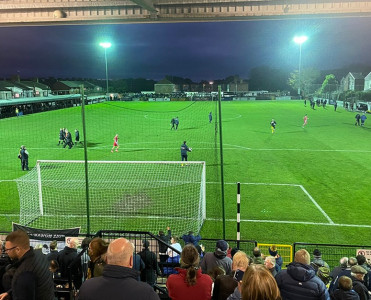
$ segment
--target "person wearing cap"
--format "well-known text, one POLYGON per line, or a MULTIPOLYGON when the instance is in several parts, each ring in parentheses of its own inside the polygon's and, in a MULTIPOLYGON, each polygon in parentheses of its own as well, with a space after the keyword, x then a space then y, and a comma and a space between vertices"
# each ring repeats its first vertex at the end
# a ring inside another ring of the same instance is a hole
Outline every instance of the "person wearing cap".
POLYGON ((352 281, 349 277, 345 276, 341 276, 339 279, 339 288, 334 291, 331 295, 331 299, 336 300, 360 300, 359 295, 351 288, 353 288, 352 281))
POLYGON ((301 299, 310 300, 329 300, 330 298, 327 288, 320 278, 315 275, 315 271, 311 265, 310 267, 310 255, 306 249, 300 249, 295 254, 294 261, 288 265, 286 270, 283 270, 277 274, 275 278, 277 282, 283 300, 297 300, 301 299))
POLYGON ((107 252, 107 264, 104 268, 103 272, 103 276, 93 278, 85 281, 82 285, 79 292, 78 300, 93 300, 104 299, 127 300, 131 299, 140 300, 159 300, 159 297, 152 287, 142 282, 137 281, 138 271, 133 269, 133 257, 134 247, 131 242, 124 238, 118 238, 109 244, 107 252))
POLYGON ((149 245, 150 245, 148 240, 144 240, 142 241, 143 245, 143 250, 137 254, 141 257, 145 265, 145 267, 141 272, 141 281, 146 282, 153 287, 156 282, 157 278, 157 275, 161 275, 161 271, 159 267, 155 253, 149 250, 149 245))
POLYGON ((227 256, 227 252, 229 247, 228 243, 224 240, 218 240, 216 244, 216 247, 214 252, 209 252, 205 253, 204 257, 202 260, 201 265, 202 271, 205 275, 215 267, 220 266, 225 270, 226 274, 230 273, 232 269, 232 259, 228 257, 227 256))
POLYGON ((329 265, 322 259, 322 257, 321 253, 319 249, 315 249, 313 252, 313 260, 310 264, 315 270, 317 274, 318 268, 322 267, 326 267, 326 268, 330 269, 329 265))
POLYGON ((356 265, 351 267, 351 277, 353 285, 353 288, 359 296, 361 300, 370 300, 371 298, 371 297, 365 284, 364 283, 364 278, 367 273, 367 272, 363 267, 359 265, 356 265))

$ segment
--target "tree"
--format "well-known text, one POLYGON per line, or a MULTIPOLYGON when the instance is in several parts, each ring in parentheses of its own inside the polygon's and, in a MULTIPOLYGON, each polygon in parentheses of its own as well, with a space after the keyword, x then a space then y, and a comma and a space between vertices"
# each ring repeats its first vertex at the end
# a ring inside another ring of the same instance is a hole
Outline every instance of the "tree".
MULTIPOLYGON (((304 96, 307 95, 314 93, 316 89, 313 88, 314 84, 317 82, 320 77, 320 72, 318 69, 312 68, 306 68, 301 71, 300 78, 300 88, 304 96)), ((288 83, 294 90, 298 90, 299 88, 299 74, 298 70, 295 70, 295 71, 291 73, 289 78, 288 79, 288 83)))
POLYGON ((330 75, 326 75, 321 87, 318 91, 319 96, 320 95, 325 93, 329 93, 333 92, 337 90, 338 83, 336 79, 334 74, 328 74, 330 75))

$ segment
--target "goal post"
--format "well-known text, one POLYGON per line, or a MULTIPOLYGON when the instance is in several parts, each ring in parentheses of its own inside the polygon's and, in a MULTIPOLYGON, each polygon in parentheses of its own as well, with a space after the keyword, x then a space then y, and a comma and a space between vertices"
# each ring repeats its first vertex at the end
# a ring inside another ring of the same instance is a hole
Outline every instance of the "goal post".
POLYGON ((175 234, 183 234, 189 231, 199 232, 206 217, 206 167, 204 161, 191 161, 187 162, 173 161, 88 161, 88 181, 89 199, 86 195, 85 168, 85 161, 63 160, 39 160, 32 170, 17 180, 17 185, 20 198, 20 224, 44 229, 67 228, 74 226, 82 227, 82 233, 87 231, 87 218, 89 214, 91 233, 102 229, 123 230, 135 230, 157 232, 170 226, 175 234))

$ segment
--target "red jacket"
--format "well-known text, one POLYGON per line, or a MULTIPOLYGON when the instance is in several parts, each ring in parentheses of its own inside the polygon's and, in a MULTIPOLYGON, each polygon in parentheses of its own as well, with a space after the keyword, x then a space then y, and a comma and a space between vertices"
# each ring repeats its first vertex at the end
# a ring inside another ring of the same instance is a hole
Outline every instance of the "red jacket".
POLYGON ((186 277, 187 269, 177 268, 176 269, 180 274, 174 274, 170 275, 166 283, 169 295, 172 300, 190 300, 188 299, 197 300, 210 300, 211 298, 212 286, 213 282, 210 276, 202 273, 200 268, 197 272, 197 283, 193 286, 188 286, 186 282, 186 277))

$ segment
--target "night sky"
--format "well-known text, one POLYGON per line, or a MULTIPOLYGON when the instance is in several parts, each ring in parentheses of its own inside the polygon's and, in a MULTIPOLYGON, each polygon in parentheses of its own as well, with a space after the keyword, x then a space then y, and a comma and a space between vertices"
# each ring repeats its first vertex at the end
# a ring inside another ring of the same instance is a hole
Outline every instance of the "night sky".
POLYGON ((292 41, 295 35, 304 34, 308 36, 308 41, 302 45, 302 68, 315 67, 324 70, 334 69, 355 64, 371 65, 371 40, 369 30, 371 26, 371 17, 353 18, 308 19, 294 20, 268 20, 237 22, 188 23, 103 25, 28 27, 20 27, 0 28, 0 77, 3 78, 18 74, 24 79, 32 77, 62 77, 105 78, 104 50, 98 43, 106 40, 112 42, 112 47, 107 50, 109 78, 143 78, 159 80, 168 75, 190 78, 194 81, 221 79, 237 74, 242 78, 248 78, 251 68, 264 65, 274 68, 297 69, 299 60, 299 46, 292 41))

